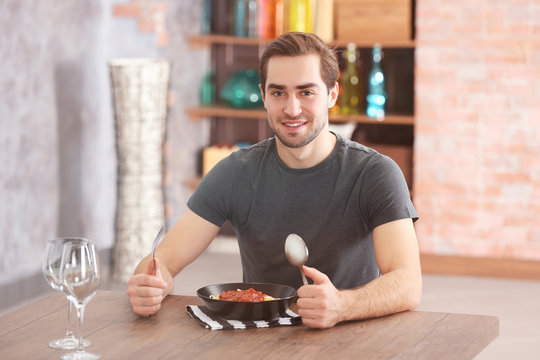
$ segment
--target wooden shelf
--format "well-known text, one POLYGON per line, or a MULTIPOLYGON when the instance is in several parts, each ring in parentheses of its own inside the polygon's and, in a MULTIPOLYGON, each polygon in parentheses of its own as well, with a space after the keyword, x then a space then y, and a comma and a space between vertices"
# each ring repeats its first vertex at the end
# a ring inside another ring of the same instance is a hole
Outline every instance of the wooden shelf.
POLYGON ((245 118, 262 119, 266 119, 266 111, 260 108, 250 109, 238 109, 225 106, 203 106, 199 107, 187 108, 186 111, 192 120, 196 121, 204 118, 211 117, 224 117, 245 118))
POLYGON ((414 125, 414 116, 410 115, 398 115, 390 114, 379 120, 375 118, 370 117, 366 115, 332 115, 332 113, 329 117, 329 122, 352 122, 366 124, 396 125, 414 125))
MULTIPOLYGON (((197 121, 209 117, 230 117, 237 118, 266 119, 267 115, 265 109, 237 109, 224 106, 207 106, 203 107, 197 107, 187 108, 186 111, 193 121, 197 121)), ((378 120, 367 116, 368 115, 331 115, 329 117, 330 122, 350 122, 370 124, 393 125, 414 125, 414 116, 410 115, 387 115, 382 120, 378 120)))
MULTIPOLYGON (((230 35, 225 35, 214 34, 210 35, 195 35, 187 36, 187 40, 192 48, 199 48, 208 46, 212 44, 244 45, 258 46, 262 46, 267 44, 274 40, 274 38, 260 38, 238 37, 230 35)), ((336 40, 329 43, 330 46, 337 47, 346 47, 348 43, 353 42, 355 43, 357 47, 364 48, 372 48, 375 44, 379 44, 384 48, 415 48, 415 40, 400 41, 380 39, 382 40, 377 42, 371 41, 358 41, 336 40)))

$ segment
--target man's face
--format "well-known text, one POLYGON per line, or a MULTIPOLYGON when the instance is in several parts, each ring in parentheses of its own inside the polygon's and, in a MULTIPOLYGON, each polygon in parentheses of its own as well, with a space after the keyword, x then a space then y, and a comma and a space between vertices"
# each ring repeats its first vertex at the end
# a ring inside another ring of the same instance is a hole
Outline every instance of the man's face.
POLYGON ((320 61, 319 56, 315 54, 291 57, 287 56, 271 57, 267 65, 267 75, 264 102, 270 126, 281 143, 290 148, 297 148, 305 146, 315 139, 326 126, 328 119, 328 109, 333 106, 337 98, 337 86, 332 87, 330 94, 320 75, 320 61))

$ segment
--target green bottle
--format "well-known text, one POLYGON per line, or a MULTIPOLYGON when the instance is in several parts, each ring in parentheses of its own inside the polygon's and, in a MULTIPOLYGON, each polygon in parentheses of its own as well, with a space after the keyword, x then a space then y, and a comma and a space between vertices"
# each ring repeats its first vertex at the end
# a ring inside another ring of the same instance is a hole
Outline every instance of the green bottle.
POLYGON ((340 113, 344 115, 350 115, 359 114, 360 110, 361 88, 361 84, 356 66, 356 47, 354 43, 349 43, 346 50, 343 55, 347 62, 345 69, 342 74, 340 83, 342 90, 339 100, 340 113))
POLYGON ((200 92, 200 101, 201 105, 213 105, 216 101, 216 94, 215 75, 213 70, 209 70, 204 76, 201 83, 200 92))

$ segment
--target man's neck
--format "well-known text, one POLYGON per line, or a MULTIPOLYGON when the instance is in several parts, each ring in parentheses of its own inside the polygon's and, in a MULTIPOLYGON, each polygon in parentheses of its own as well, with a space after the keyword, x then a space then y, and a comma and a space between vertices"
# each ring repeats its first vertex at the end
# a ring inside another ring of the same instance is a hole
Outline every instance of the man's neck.
POLYGON ((325 128, 312 142, 305 146, 300 148, 292 148, 285 146, 276 136, 276 142, 278 154, 280 158, 288 167, 296 169, 310 168, 324 161, 332 152, 336 143, 336 136, 325 128))

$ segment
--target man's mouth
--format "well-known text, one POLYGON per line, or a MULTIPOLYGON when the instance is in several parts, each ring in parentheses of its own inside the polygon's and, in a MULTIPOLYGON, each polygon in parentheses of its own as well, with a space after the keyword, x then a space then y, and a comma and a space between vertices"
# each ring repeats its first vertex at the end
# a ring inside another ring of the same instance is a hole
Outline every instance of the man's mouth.
POLYGON ((296 122, 292 123, 283 123, 285 126, 295 128, 293 127, 298 127, 305 124, 305 122, 296 122))

